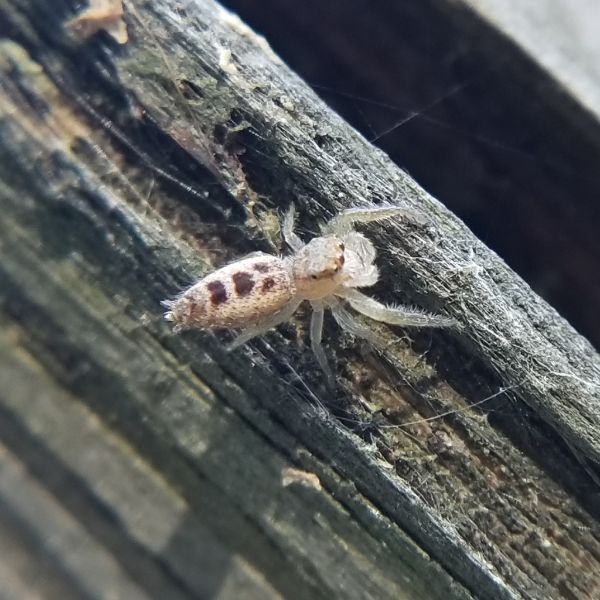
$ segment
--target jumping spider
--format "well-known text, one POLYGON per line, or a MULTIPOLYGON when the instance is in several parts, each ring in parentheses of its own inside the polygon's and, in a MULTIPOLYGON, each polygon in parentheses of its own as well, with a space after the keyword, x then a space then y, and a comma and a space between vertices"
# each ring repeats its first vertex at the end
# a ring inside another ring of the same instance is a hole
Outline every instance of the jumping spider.
POLYGON ((309 301, 313 310, 310 327, 311 347, 330 384, 334 380, 321 343, 325 308, 330 309, 339 326, 356 336, 364 338, 375 345, 382 345, 379 337, 357 319, 347 306, 372 319, 394 325, 426 327, 450 327, 457 323, 447 316, 426 313, 406 306, 387 306, 359 292, 357 288, 372 286, 380 276, 375 265, 376 251, 371 241, 353 229, 353 225, 400 216, 411 216, 410 212, 400 207, 355 208, 342 211, 322 227, 322 234, 305 244, 294 231, 294 207, 292 203, 282 222, 283 239, 295 253, 286 257, 278 257, 259 252, 229 264, 206 276, 183 293, 175 300, 161 303, 168 309, 164 319, 174 323, 176 332, 186 329, 238 328, 242 330, 228 347, 233 350, 290 318, 302 302, 309 301))

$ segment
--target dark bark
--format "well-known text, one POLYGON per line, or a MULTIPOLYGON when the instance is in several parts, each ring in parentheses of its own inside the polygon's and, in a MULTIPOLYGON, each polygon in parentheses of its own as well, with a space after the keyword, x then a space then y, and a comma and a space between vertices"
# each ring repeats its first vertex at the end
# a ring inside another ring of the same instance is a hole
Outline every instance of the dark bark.
POLYGON ((45 590, 27 575, 42 564, 57 595, 99 594, 111 587, 125 596, 200 597, 220 592, 225 596, 383 598, 593 598, 600 585, 597 467, 600 457, 600 359, 589 344, 447 210, 337 116, 248 29, 208 0, 191 3, 129 1, 124 6, 130 41, 120 48, 103 33, 83 43, 63 29, 74 7, 24 0, 0 3, 1 43, 0 148, 0 295, 1 527, 15 540, 2 565, 18 585, 45 590), (426 217, 428 224, 392 223, 367 229, 380 250, 381 281, 372 293, 385 301, 409 302, 454 316, 462 325, 461 330, 434 332, 382 329, 390 349, 377 354, 327 327, 327 348, 338 375, 338 394, 327 393, 309 350, 297 344, 293 325, 304 326, 304 317, 239 351, 226 354, 220 334, 192 333, 174 336, 162 320, 159 303, 208 270, 253 250, 282 251, 276 214, 294 200, 302 231, 316 232, 318 223, 348 205, 399 200, 426 217), (422 421, 450 410, 446 418, 422 421), (39 556, 31 549, 45 542, 39 556))

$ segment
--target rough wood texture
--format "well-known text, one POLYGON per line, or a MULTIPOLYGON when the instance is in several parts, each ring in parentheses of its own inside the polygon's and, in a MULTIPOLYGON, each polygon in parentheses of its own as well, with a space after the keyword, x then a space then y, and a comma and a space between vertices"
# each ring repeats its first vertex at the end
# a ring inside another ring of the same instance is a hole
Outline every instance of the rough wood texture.
POLYGON ((596 462, 600 462, 600 360, 591 347, 451 214, 326 107, 248 28, 209 0, 190 3, 133 1, 124 4, 130 42, 121 48, 102 35, 82 45, 62 28, 75 6, 33 0, 0 1, 0 203, 0 390, 0 517, 3 581, 14 596, 37 590, 58 596, 186 597, 395 598, 595 598, 600 590, 600 535, 596 462), (300 210, 300 225, 308 232, 343 206, 398 198, 428 218, 427 226, 406 222, 368 228, 379 248, 383 279, 373 292, 386 301, 407 301, 452 315, 464 325, 460 331, 424 332, 387 331, 390 349, 380 356, 327 327, 328 353, 337 358, 340 392, 335 398, 324 389, 309 351, 295 343, 303 318, 245 349, 227 355, 218 336, 197 332, 174 337, 161 318, 158 302, 213 266, 254 250, 281 251, 276 215, 293 199, 300 210), (423 420, 450 411, 444 419, 423 420))
POLYGON ((596 74, 600 60, 596 27, 600 5, 594 0, 394 0, 305 0, 300 11, 295 0, 227 0, 249 24, 264 33, 285 61, 352 125, 382 149, 455 214, 584 335, 600 349, 600 321, 596 316, 600 298, 600 280, 596 275, 600 257, 600 214, 598 165, 600 161, 600 78, 596 74))

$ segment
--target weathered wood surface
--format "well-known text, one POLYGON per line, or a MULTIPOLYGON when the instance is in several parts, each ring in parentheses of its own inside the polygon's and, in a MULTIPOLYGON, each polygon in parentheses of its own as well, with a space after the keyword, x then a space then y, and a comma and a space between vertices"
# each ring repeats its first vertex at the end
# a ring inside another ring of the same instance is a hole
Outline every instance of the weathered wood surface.
POLYGON ((0 3, 1 44, 0 147, 0 320, 0 399, 2 571, 9 595, 36 591, 63 597, 205 597, 482 598, 595 598, 600 590, 600 536, 596 464, 600 461, 600 360, 594 350, 450 213, 335 115, 242 24, 208 0, 191 3, 131 1, 125 4, 130 41, 120 48, 101 35, 83 45, 64 31, 63 23, 75 14, 73 4, 20 0, 0 3), (305 232, 344 206, 398 198, 427 217, 428 226, 404 222, 368 230, 380 249, 383 281, 373 292, 382 299, 408 301, 453 315, 464 325, 460 331, 420 332, 385 331, 391 347, 380 356, 327 327, 328 352, 336 361, 340 390, 335 398, 324 389, 309 351, 295 343, 303 318, 238 352, 226 354, 221 343, 225 336, 200 333, 173 336, 162 321, 158 302, 212 267, 253 250, 280 251, 276 212, 295 200, 305 232), (189 190, 157 174, 156 166, 186 182, 189 190), (422 420, 457 409, 445 419, 422 420))
POLYGON ((264 33, 290 66, 317 90, 333 108, 407 171, 427 190, 457 215, 539 293, 596 346, 600 348, 600 321, 596 315, 600 299, 600 282, 596 275, 600 257, 600 240, 598 236, 600 184, 600 129, 598 125, 600 81, 596 74, 600 60, 596 27, 600 5, 594 0, 399 0, 392 2, 385 0, 304 0, 301 12, 293 0, 228 0, 248 23, 264 33))

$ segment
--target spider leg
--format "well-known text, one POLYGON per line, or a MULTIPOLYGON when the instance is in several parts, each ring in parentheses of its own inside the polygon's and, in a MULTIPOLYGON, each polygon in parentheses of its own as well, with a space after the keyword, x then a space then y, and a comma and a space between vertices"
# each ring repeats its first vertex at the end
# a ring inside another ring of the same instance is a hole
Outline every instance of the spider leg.
POLYGON ((411 307, 402 306, 394 307, 385 305, 353 289, 348 288, 341 291, 337 294, 347 300, 351 307, 360 313, 372 319, 394 325, 405 326, 432 327, 455 327, 459 324, 453 319, 443 315, 427 313, 411 307))
POLYGON ((296 252, 305 245, 304 244, 298 235, 294 231, 295 211, 295 207, 293 203, 291 203, 283 218, 281 229, 285 243, 296 252))
POLYGON ((390 218, 396 216, 407 217, 413 221, 420 223, 424 222, 423 217, 411 210, 400 206, 381 206, 377 207, 367 207, 353 208, 342 211, 325 224, 324 229, 324 233, 332 233, 336 235, 342 235, 351 231, 354 223, 363 223, 390 218))
POLYGON ((321 343, 324 317, 324 305, 320 302, 311 302, 313 310, 310 326, 310 334, 311 348, 321 368, 325 375, 326 381, 329 387, 333 389, 335 380, 332 372, 329 366, 323 347, 321 343))
POLYGON ((340 303, 329 304, 334 318, 340 327, 355 336, 366 340, 375 347, 382 349, 386 347, 386 342, 378 335, 354 317, 355 316, 343 307, 340 303))
POLYGON ((302 300, 291 301, 289 305, 273 315, 257 323, 257 324, 242 330, 227 346, 228 351, 233 350, 243 345, 253 338, 265 333, 274 327, 290 319, 302 301, 302 300))

